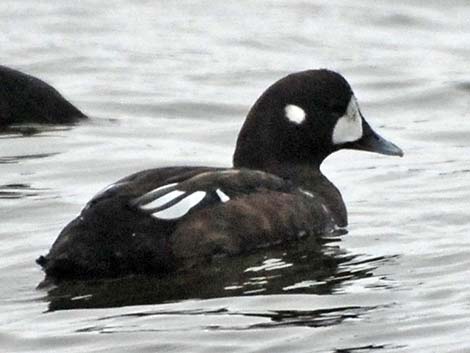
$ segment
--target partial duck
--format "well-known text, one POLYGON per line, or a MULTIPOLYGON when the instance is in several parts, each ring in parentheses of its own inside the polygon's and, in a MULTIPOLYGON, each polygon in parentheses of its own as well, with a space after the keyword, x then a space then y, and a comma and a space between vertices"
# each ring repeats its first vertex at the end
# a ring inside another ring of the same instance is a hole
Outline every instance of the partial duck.
POLYGON ((276 82, 264 92, 251 109, 239 134, 233 160, 233 168, 219 168, 199 166, 167 167, 141 171, 118 181, 96 195, 85 207, 62 231, 46 256, 42 256, 36 261, 45 269, 47 281, 58 281, 75 278, 115 277, 133 273, 148 273, 159 274, 181 269, 188 269, 217 255, 233 256, 275 244, 280 244, 307 236, 323 234, 347 225, 347 211, 340 192, 321 172, 320 166, 324 159, 336 151, 343 149, 363 150, 388 155, 403 156, 401 149, 378 135, 364 119, 349 83, 338 73, 322 69, 294 73, 276 82))
POLYGON ((70 124, 86 118, 86 115, 68 101, 54 88, 45 82, 35 77, 5 66, 0 66, 0 129, 13 125, 28 123, 41 124, 70 124))

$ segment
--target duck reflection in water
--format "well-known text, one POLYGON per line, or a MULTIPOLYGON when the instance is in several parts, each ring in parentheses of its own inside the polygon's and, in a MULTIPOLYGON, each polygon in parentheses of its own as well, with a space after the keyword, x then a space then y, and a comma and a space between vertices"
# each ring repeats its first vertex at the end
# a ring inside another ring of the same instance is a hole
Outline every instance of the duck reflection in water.
POLYGON ((215 257, 210 264, 194 269, 161 276, 135 275, 113 279, 104 279, 93 281, 71 281, 63 282, 48 290, 49 311, 81 308, 98 308, 156 304, 194 298, 205 299, 244 295, 265 295, 297 293, 325 295, 334 293, 344 282, 372 276, 373 264, 366 267, 362 261, 359 269, 355 264, 356 255, 349 254, 340 247, 342 231, 325 238, 310 237, 291 243, 287 246, 262 249, 256 252, 237 257, 215 257))

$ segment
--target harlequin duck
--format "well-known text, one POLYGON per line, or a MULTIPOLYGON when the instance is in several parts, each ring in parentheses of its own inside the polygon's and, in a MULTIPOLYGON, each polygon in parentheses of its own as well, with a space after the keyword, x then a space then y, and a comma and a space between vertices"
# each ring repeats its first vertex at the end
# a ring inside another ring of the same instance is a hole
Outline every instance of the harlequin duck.
POLYGON ((251 109, 239 134, 233 161, 233 168, 193 167, 172 167, 152 169, 139 172, 118 181, 96 195, 73 221, 64 228, 46 256, 41 256, 37 261, 46 272, 46 280, 60 281, 65 279, 111 277, 134 273, 161 273, 190 268, 217 255, 236 255, 270 245, 283 243, 309 235, 321 234, 347 225, 347 213, 340 192, 320 171, 321 162, 330 154, 341 149, 354 149, 399 156, 403 155, 400 148, 376 134, 363 117, 350 86, 339 73, 322 69, 294 73, 276 82, 264 92, 251 109))
POLYGON ((40 79, 5 66, 0 66, 0 128, 15 124, 30 123, 53 124, 69 124, 85 118, 87 116, 69 102, 54 88, 40 79))

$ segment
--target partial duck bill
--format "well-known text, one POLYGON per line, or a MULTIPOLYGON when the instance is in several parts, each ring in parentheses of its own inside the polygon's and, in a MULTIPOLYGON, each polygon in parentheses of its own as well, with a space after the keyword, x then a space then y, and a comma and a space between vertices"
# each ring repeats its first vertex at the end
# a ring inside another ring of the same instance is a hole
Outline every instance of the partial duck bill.
POLYGON ((374 131, 364 119, 363 121, 363 135, 359 140, 346 144, 345 148, 349 149, 353 149, 367 151, 386 155, 397 156, 403 157, 404 153, 403 153, 402 149, 393 143, 387 140, 374 131))

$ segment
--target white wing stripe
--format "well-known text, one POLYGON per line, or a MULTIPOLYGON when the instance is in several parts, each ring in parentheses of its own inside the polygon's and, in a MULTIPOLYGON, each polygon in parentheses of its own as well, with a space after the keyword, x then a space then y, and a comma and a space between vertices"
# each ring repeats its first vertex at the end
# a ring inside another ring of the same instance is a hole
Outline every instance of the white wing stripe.
POLYGON ((221 201, 224 203, 230 200, 230 197, 224 193, 221 189, 216 189, 216 192, 221 201))
MULTIPOLYGON (((206 191, 199 190, 192 192, 177 189, 179 183, 173 183, 171 184, 166 184, 148 192, 132 201, 131 205, 137 207, 145 213, 150 214, 154 217, 162 219, 175 219, 183 216, 203 200, 207 193, 206 191)), ((231 198, 219 188, 216 188, 215 192, 222 203, 228 202, 231 198)))
POLYGON ((176 184, 178 183, 170 183, 172 184, 168 184, 158 187, 158 188, 148 192, 141 196, 135 199, 132 204, 134 205, 141 206, 142 204, 146 204, 153 201, 175 189, 176 184))
MULTIPOLYGON (((185 192, 178 190, 174 190, 162 196, 158 197, 151 202, 140 206, 141 209, 146 210, 158 209, 165 206, 165 205, 173 202, 174 201, 178 202, 180 200, 178 200, 180 196, 185 194, 185 192)), ((146 194, 145 197, 150 196, 149 194, 146 194)))
POLYGON ((185 197, 181 200, 176 202, 170 207, 165 208, 156 212, 152 214, 155 217, 162 219, 174 219, 179 218, 183 216, 192 208, 201 202, 204 197, 206 196, 206 192, 202 191, 197 191, 185 197))

